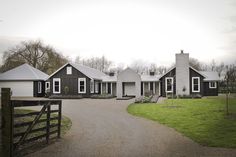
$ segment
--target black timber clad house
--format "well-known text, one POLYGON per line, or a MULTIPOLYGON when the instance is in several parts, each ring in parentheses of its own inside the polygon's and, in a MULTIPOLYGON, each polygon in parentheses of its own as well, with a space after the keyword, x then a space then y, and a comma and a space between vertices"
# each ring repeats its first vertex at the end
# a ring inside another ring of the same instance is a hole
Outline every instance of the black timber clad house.
POLYGON ((51 75, 48 79, 46 83, 46 90, 50 90, 49 95, 58 95, 67 96, 65 95, 72 96, 79 95, 83 97, 89 97, 94 94, 100 94, 101 92, 100 85, 101 87, 101 81, 103 81, 99 78, 104 75, 106 75, 105 74, 95 69, 80 65, 69 63, 67 63, 51 75))
MULTIPOLYGON (((114 96, 125 95, 124 89, 127 89, 126 93, 133 93, 133 95, 144 95, 145 92, 150 91, 156 91, 151 93, 164 97, 168 95, 175 95, 179 96, 184 95, 218 96, 218 86, 219 78, 216 72, 199 71, 189 66, 189 54, 181 53, 176 55, 176 63, 174 67, 173 67, 162 76, 154 75, 146 76, 138 74, 141 78, 140 85, 140 94, 136 87, 135 83, 129 84, 124 88, 124 83, 121 84, 121 86, 117 86, 120 80, 120 74, 117 76, 110 76, 100 71, 86 66, 69 63, 66 64, 59 69, 50 76, 45 84, 45 90, 50 91, 48 95, 71 96, 76 96, 89 97, 95 94, 111 94, 114 96)), ((132 76, 130 73, 125 74, 124 79, 132 79, 127 82, 133 82, 133 75, 137 75, 135 71, 132 76)))
POLYGON ((176 65, 159 78, 160 88, 160 96, 174 95, 192 95, 211 96, 217 96, 218 94, 218 85, 220 80, 219 77, 216 72, 208 71, 199 71, 190 66, 189 65, 189 54, 183 53, 179 53, 181 54, 176 54, 176 65), (176 82, 177 77, 181 77, 181 78, 180 82, 184 82, 182 86, 179 89, 179 91, 177 91, 177 80, 176 82), (181 74, 177 75, 176 71, 177 66, 178 67, 181 74), (185 71, 188 70, 187 74, 185 71), (186 90, 186 94, 185 94, 185 90, 186 90), (185 68, 188 67, 190 68, 185 68))

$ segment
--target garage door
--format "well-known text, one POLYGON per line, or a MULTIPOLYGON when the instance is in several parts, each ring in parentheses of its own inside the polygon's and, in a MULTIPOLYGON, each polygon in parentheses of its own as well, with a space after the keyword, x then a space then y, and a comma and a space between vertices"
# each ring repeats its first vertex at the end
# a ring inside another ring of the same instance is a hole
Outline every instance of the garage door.
POLYGON ((136 95, 135 86, 135 82, 131 82, 127 83, 128 82, 124 83, 124 95, 127 96, 135 96, 136 95))
POLYGON ((17 82, 0 82, 0 88, 11 88, 12 92, 12 96, 27 97, 25 96, 29 97, 33 97, 33 82, 31 81, 21 81, 17 82))

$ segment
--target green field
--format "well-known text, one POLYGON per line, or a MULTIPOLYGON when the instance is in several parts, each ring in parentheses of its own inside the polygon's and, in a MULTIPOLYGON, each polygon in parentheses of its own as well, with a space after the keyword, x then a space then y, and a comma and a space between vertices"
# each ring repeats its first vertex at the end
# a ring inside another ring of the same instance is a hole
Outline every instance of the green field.
POLYGON ((207 97, 200 99, 169 99, 165 100, 162 104, 131 104, 127 109, 129 113, 138 116, 150 119, 166 125, 173 128, 184 135, 205 146, 220 147, 236 148, 236 98, 232 96, 229 100, 229 115, 226 115, 225 98, 223 95, 218 97, 207 97))

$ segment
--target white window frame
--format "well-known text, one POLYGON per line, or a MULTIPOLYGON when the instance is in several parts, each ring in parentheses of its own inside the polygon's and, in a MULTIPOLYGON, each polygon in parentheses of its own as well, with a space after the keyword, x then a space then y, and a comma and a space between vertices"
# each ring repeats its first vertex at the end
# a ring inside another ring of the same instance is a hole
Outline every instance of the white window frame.
POLYGON ((209 88, 217 88, 217 82, 213 81, 215 82, 209 82, 209 88), (211 83, 214 83, 214 85, 213 87, 211 83))
POLYGON ((94 93, 94 80, 90 80, 90 93, 94 93))
POLYGON ((86 93, 86 78, 78 78, 78 93, 82 93, 82 94, 86 93), (81 92, 80 89, 80 82, 81 82, 84 81, 84 91, 81 92))
POLYGON ((53 93, 57 94, 61 93, 61 79, 59 78, 53 78, 53 93), (55 82, 58 81, 59 83, 59 91, 55 91, 55 82))
POLYGON ((70 66, 69 65, 66 69, 66 71, 67 75, 71 75, 72 73, 72 67, 70 66))
POLYGON ((200 77, 192 77, 192 91, 193 93, 200 92, 200 77), (194 80, 197 79, 198 81, 198 90, 194 90, 194 80))
POLYGON ((98 93, 99 91, 99 82, 95 82, 95 93, 98 93))
POLYGON ((173 91, 173 77, 166 77, 165 80, 165 89, 166 93, 172 93, 173 91), (171 90, 169 92, 167 89, 167 80, 171 80, 171 90))
POLYGON ((42 82, 38 82, 38 93, 42 93, 42 82))
POLYGON ((49 88, 50 90, 50 82, 48 80, 45 84, 45 90, 46 92, 49 88), (48 88, 47 86, 48 83, 48 88))

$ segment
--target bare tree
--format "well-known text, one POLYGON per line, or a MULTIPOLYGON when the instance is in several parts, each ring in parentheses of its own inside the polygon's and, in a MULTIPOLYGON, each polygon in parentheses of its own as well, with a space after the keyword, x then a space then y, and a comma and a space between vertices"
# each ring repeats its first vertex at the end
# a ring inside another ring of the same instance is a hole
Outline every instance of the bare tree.
POLYGON ((11 69, 24 63, 27 63, 32 66, 39 69, 40 70, 49 74, 53 72, 61 66, 67 62, 67 59, 63 56, 55 51, 51 46, 45 45, 40 41, 30 41, 26 42, 21 42, 19 45, 4 52, 3 57, 3 64, 0 69, 1 73, 11 69))
POLYGON ((136 60, 134 61, 130 64, 130 68, 131 68, 137 72, 137 73, 142 74, 147 74, 148 72, 149 67, 148 66, 144 61, 140 60, 136 60))
POLYGON ((190 66, 197 70, 202 70, 203 69, 202 66, 203 64, 198 60, 194 58, 190 58, 189 61, 190 66))
POLYGON ((225 80, 224 78, 226 85, 226 113, 228 116, 229 112, 229 94, 230 92, 234 92, 235 91, 234 87, 235 89, 236 77, 236 65, 232 64, 231 65, 227 65, 226 67, 226 71, 225 80))
POLYGON ((222 75, 222 73, 225 69, 225 64, 223 62, 221 63, 218 65, 217 64, 215 69, 217 72, 219 77, 223 76, 222 75))
POLYGON ((77 56, 75 60, 76 63, 85 65, 90 67, 93 68, 97 69, 103 72, 107 72, 111 66, 112 65, 112 61, 108 60, 105 56, 99 57, 93 57, 86 59, 81 59, 80 56, 77 56))

